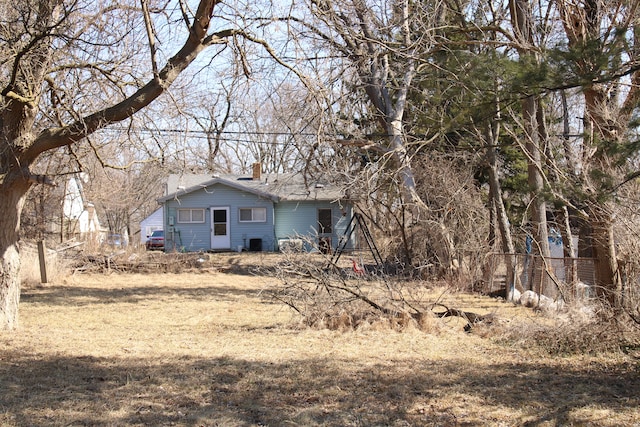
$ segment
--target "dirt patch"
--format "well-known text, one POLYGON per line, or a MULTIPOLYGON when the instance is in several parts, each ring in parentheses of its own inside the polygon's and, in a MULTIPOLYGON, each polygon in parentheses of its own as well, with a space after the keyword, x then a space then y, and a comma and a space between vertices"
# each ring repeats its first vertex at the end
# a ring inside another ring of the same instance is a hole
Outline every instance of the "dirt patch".
MULTIPOLYGON (((292 310, 263 296, 275 284, 273 276, 254 274, 255 265, 270 265, 277 260, 267 255, 212 254, 209 267, 188 273, 82 274, 69 275, 52 284, 24 289, 21 307, 21 329, 0 334, 0 426, 86 425, 271 426, 441 425, 446 426, 514 425, 557 426, 562 425, 639 426, 640 388, 638 360, 621 353, 552 357, 515 345, 502 344, 488 335, 464 333, 460 319, 444 318, 428 331, 409 327, 399 332, 382 324, 348 331, 302 328, 292 310)), ((492 313, 507 322, 525 319, 536 324, 549 321, 536 312, 484 297, 451 294, 443 295, 440 289, 437 297, 449 305, 479 313, 492 313)))

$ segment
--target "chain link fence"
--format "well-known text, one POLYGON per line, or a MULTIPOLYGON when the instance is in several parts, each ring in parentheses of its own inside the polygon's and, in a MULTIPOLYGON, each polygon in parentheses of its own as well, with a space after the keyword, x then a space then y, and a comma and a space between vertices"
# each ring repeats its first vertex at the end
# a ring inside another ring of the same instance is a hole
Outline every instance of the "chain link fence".
POLYGON ((489 255, 482 272, 482 277, 475 281, 481 285, 479 291, 489 294, 494 293, 514 287, 522 291, 531 290, 539 294, 544 294, 553 298, 560 297, 566 301, 592 297, 595 284, 595 260, 591 258, 544 258, 540 256, 527 254, 500 254, 496 253, 489 255))

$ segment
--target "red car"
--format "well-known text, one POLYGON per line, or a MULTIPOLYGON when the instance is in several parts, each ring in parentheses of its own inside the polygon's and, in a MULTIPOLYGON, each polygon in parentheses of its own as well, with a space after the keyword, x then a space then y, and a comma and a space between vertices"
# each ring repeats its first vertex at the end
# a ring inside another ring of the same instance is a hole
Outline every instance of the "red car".
POLYGON ((164 250, 164 234, 163 230, 155 230, 148 238, 145 244, 147 250, 164 250))

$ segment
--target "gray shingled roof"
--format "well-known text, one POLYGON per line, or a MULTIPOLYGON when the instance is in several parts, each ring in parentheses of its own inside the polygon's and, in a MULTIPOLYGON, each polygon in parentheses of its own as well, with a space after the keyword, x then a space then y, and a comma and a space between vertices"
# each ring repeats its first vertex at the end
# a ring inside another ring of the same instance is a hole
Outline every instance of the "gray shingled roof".
POLYGON ((337 186, 323 179, 305 180, 303 174, 262 174, 261 180, 253 180, 250 175, 233 175, 229 174, 211 175, 204 175, 185 174, 181 175, 169 175, 167 182, 167 194, 157 201, 162 202, 217 184, 221 184, 277 201, 290 201, 323 200, 333 201, 345 198, 342 190, 337 186))

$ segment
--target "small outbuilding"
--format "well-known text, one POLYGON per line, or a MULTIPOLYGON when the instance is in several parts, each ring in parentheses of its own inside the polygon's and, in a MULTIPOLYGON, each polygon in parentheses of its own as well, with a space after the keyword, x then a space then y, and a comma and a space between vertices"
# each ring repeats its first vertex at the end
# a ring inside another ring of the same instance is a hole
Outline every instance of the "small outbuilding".
POLYGON ((352 205, 339 186, 326 180, 306 178, 300 174, 262 174, 260 164, 254 164, 253 175, 172 175, 168 178, 165 197, 158 199, 163 208, 163 225, 165 232, 165 251, 273 251, 290 249, 331 251, 336 248, 344 231, 344 225, 353 215, 352 205))

